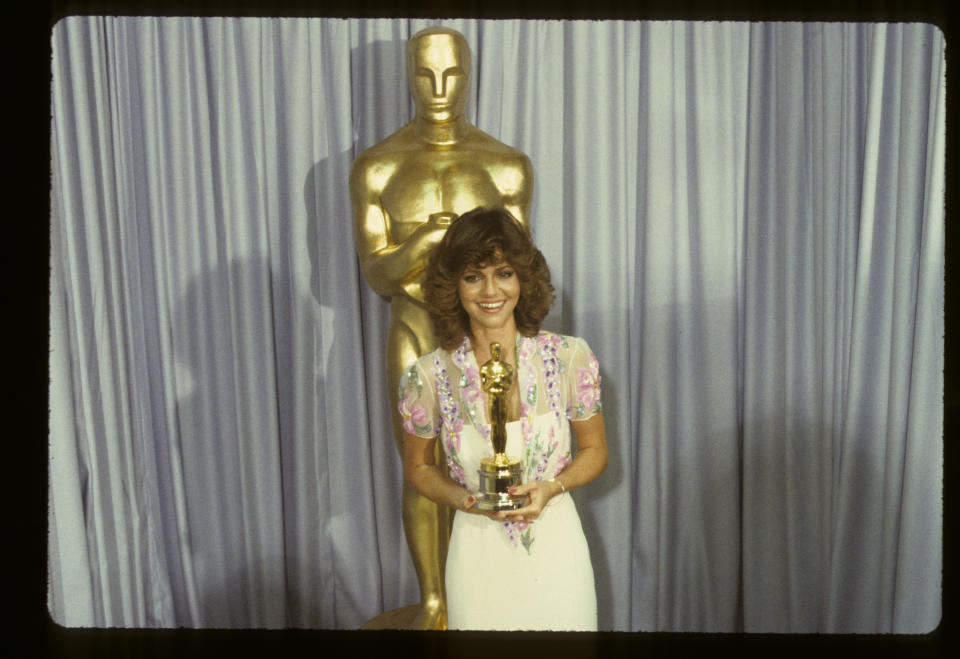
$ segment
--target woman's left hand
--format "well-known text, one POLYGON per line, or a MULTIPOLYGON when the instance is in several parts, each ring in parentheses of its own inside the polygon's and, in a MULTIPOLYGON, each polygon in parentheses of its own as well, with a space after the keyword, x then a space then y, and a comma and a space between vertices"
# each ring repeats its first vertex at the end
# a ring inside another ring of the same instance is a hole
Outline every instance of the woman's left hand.
POLYGON ((502 511, 503 519, 507 521, 521 521, 532 522, 538 518, 544 507, 551 498, 561 492, 561 488, 559 484, 553 481, 531 481, 508 489, 510 493, 516 495, 528 495, 530 499, 526 506, 513 510, 502 511))

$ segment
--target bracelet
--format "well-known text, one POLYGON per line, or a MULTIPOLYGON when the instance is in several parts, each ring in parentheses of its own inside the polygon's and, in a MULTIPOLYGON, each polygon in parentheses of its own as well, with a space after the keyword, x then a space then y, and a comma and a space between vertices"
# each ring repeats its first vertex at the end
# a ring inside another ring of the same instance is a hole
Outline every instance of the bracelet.
POLYGON ((565 492, 565 488, 562 482, 560 481, 556 478, 551 478, 548 482, 553 482, 559 484, 561 488, 561 494, 565 492))

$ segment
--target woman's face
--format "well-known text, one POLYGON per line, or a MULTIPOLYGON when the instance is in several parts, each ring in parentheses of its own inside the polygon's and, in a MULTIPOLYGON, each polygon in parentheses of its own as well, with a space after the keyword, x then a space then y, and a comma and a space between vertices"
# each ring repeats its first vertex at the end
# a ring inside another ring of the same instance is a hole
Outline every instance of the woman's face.
POLYGON ((513 322, 513 313, 520 295, 520 282, 515 270, 510 264, 501 259, 497 263, 485 267, 468 266, 459 279, 458 290, 461 303, 470 319, 471 327, 490 329, 501 329, 513 322))

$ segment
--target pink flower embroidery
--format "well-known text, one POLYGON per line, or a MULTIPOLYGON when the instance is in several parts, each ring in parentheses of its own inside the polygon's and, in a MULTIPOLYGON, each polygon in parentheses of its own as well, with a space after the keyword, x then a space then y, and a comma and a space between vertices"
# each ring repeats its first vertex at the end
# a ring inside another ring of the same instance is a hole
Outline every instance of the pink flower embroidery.
POLYGON ((592 388, 594 385, 593 373, 588 368, 581 368, 578 372, 577 386, 579 391, 587 388, 592 388))
MULTIPOLYGON (((533 406, 525 400, 521 400, 521 416, 524 423, 532 423, 534 416, 534 411, 533 406)), ((526 439, 526 435, 529 433, 524 433, 524 439, 526 439)))
POLYGON ((405 394, 399 405, 400 411, 403 418, 403 426, 404 430, 412 435, 428 431, 427 422, 428 421, 426 411, 420 403, 416 401, 416 393, 410 388, 405 394))
POLYGON ((464 373, 469 383, 469 385, 461 391, 465 401, 469 404, 474 404, 480 397, 481 392, 479 384, 480 378, 478 369, 471 364, 466 366, 464 373))
POLYGON ((592 389, 584 389, 578 392, 577 397, 578 404, 582 406, 585 411, 592 411, 595 402, 598 397, 596 390, 591 388, 592 389))
POLYGON ((534 342, 524 336, 521 340, 520 347, 518 353, 518 359, 526 363, 535 353, 535 346, 534 342))
POLYGON ((411 411, 410 420, 416 425, 423 425, 427 420, 426 413, 422 405, 416 403, 412 406, 411 411))
POLYGON ((594 411, 599 405, 600 398, 599 365, 595 356, 591 353, 588 358, 588 367, 578 369, 577 380, 577 402, 579 406, 578 415, 594 411))
POLYGON ((597 374, 599 373, 599 363, 594 354, 591 352, 588 358, 588 366, 592 373, 597 374))
POLYGON ((466 486, 467 483, 465 474, 461 465, 453 458, 448 455, 447 458, 447 463, 450 474, 454 479, 462 485, 466 486))
POLYGON ((450 423, 445 420, 444 428, 448 434, 449 442, 459 453, 460 447, 460 433, 463 428, 463 418, 458 417, 450 423))
POLYGON ((564 342, 560 335, 549 332, 542 332, 537 337, 538 344, 541 348, 558 347, 564 342))

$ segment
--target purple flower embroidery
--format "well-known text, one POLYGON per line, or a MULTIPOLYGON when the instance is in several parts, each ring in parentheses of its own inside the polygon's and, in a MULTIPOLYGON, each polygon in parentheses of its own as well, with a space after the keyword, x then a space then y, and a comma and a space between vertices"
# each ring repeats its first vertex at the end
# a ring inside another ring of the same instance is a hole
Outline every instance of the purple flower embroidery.
POLYGON ((560 387, 558 381, 561 367, 557 355, 557 346, 563 342, 560 336, 550 333, 543 332, 536 338, 544 368, 544 377, 547 394, 551 409, 557 418, 557 422, 561 422, 561 412, 560 387))
POLYGON ((461 465, 448 454, 447 459, 448 470, 453 478, 462 485, 466 486, 466 477, 461 465))
POLYGON ((442 432, 447 464, 452 477, 462 485, 466 486, 466 477, 459 459, 460 443, 460 433, 463 428, 463 420, 460 416, 458 407, 451 391, 452 387, 448 374, 439 357, 435 355, 432 369, 436 380, 437 392, 442 422, 442 432))

